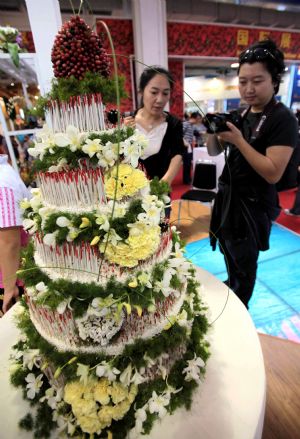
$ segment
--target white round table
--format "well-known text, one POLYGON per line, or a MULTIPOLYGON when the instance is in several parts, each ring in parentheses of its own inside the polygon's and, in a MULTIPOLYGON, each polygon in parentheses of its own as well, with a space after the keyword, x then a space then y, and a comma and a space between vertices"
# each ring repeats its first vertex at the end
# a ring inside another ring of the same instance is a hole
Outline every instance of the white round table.
MULTIPOLYGON (((211 356, 208 361, 206 375, 203 383, 199 387, 194 396, 191 410, 179 409, 172 416, 168 415, 161 421, 156 422, 150 435, 140 437, 147 439, 261 439, 265 408, 265 390, 266 386, 265 373, 262 353, 258 337, 249 313, 241 302, 223 283, 207 272, 201 269, 197 269, 198 277, 202 285, 202 295, 210 310, 209 315, 209 321, 214 322, 209 334, 211 346, 211 356), (226 306, 222 313, 225 302, 226 306)), ((18 333, 13 321, 14 308, 0 320, 0 344, 1 348, 0 357, 0 418, 1 426, 0 439, 32 439, 32 434, 18 429, 18 422, 29 410, 29 405, 21 398, 22 391, 11 386, 9 382, 9 358, 11 351, 11 346, 16 342, 18 333)), ((57 437, 54 433, 53 438, 57 437)))

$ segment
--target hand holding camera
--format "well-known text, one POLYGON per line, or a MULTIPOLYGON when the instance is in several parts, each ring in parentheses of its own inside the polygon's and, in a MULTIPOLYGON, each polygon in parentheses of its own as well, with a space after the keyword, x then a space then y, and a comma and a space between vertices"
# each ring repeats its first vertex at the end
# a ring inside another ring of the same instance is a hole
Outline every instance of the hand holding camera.
POLYGON ((228 121, 240 129, 242 124, 242 117, 238 111, 233 111, 229 113, 207 113, 203 119, 203 123, 207 129, 207 133, 212 134, 217 134, 225 131, 229 131, 227 124, 228 121))
POLYGON ((236 144, 237 138, 242 136, 240 129, 242 125, 242 117, 238 111, 233 111, 229 113, 209 113, 204 116, 203 122, 207 129, 207 134, 216 134, 219 136, 208 136, 207 146, 208 154, 211 156, 215 156, 219 154, 224 151, 224 147, 221 141, 236 144))

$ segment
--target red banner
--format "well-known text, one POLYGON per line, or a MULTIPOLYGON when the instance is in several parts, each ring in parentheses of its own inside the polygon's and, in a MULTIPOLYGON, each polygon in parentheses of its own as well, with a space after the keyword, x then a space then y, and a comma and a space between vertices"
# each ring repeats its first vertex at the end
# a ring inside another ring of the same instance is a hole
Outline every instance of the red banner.
POLYGON ((255 28, 233 27, 222 25, 215 25, 169 22, 167 26, 168 38, 168 55, 187 56, 230 57, 236 57, 251 44, 260 40, 271 39, 275 41, 280 49, 284 52, 286 59, 293 60, 300 60, 300 33, 295 32, 271 30, 255 28))

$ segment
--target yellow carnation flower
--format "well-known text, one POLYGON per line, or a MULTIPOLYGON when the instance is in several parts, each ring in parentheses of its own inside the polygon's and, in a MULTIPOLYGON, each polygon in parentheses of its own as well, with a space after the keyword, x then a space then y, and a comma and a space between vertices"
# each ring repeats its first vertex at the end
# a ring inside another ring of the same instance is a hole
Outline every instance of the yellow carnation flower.
POLYGON ((108 244, 106 249, 105 256, 110 262, 118 264, 125 267, 133 267, 137 265, 139 261, 144 260, 148 258, 155 253, 160 243, 160 226, 145 227, 142 224, 141 227, 132 228, 126 242, 120 242, 115 246, 111 243, 108 244), (140 233, 136 234, 137 228, 140 233))
POLYGON ((109 404, 110 400, 110 392, 111 388, 110 388, 108 379, 106 378, 101 378, 97 383, 94 388, 94 399, 102 405, 106 405, 109 404))
POLYGON ((95 401, 93 400, 77 399, 79 400, 74 401, 72 405, 72 410, 77 419, 79 416, 91 416, 92 414, 97 412, 97 405, 95 401))
POLYGON ((128 399, 131 405, 133 401, 134 401, 136 396, 138 392, 138 386, 134 384, 132 384, 130 388, 129 394, 128 395, 128 399))
POLYGON ((121 402, 113 408, 113 419, 117 421, 122 419, 128 411, 129 410, 131 405, 128 399, 125 400, 121 402))
POLYGON ((110 426, 113 418, 114 410, 113 406, 107 405, 102 407, 101 408, 98 412, 98 417, 101 423, 103 429, 104 428, 110 426))
POLYGON ((124 400, 124 399, 128 397, 128 389, 120 383, 114 381, 111 390, 111 394, 112 400, 114 404, 117 404, 124 400))
POLYGON ((94 433, 100 434, 101 433, 102 425, 97 415, 96 413, 96 415, 88 416, 78 416, 77 420, 82 430, 83 431, 92 435, 94 433))
POLYGON ((105 189, 107 197, 112 199, 116 197, 116 200, 119 200, 126 196, 132 196, 138 192, 141 189, 147 186, 149 183, 144 173, 140 169, 135 169, 131 166, 127 164, 120 164, 118 174, 118 182, 117 179, 117 167, 115 166, 110 173, 106 175, 105 180, 105 189))
POLYGON ((76 382, 71 382, 66 384, 64 388, 64 401, 68 403, 69 404, 71 404, 79 399, 81 399, 85 390, 85 385, 78 381, 74 381, 76 382))

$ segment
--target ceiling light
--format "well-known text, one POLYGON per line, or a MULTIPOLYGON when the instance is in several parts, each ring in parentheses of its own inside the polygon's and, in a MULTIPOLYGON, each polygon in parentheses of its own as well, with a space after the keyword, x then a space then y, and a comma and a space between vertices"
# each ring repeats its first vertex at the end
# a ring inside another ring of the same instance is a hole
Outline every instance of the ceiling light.
POLYGON ((10 85, 13 87, 15 85, 12 81, 10 85))
POLYGON ((285 11, 286 10, 286 6, 282 4, 280 4, 276 7, 277 11, 285 11))
POLYGON ((284 70, 287 71, 290 69, 286 66, 284 70))
POLYGON ((229 66, 233 69, 235 69, 239 67, 239 63, 237 62, 233 63, 229 66))

